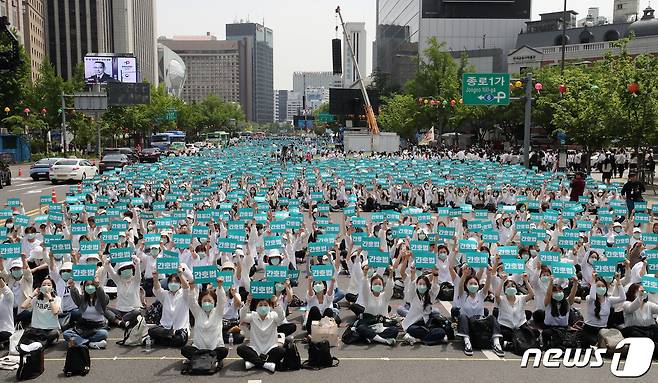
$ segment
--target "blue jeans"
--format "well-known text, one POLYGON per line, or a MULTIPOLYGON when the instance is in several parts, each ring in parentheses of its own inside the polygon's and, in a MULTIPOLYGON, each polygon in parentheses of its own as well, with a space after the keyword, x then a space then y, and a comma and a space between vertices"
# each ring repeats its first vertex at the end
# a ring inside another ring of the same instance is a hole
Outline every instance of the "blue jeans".
POLYGON ((98 329, 94 334, 87 338, 81 337, 78 333, 73 330, 75 329, 68 329, 63 334, 64 339, 68 342, 73 339, 78 347, 88 342, 98 342, 106 339, 108 335, 108 331, 104 329, 98 329))
POLYGON ((345 293, 343 291, 336 287, 334 290, 334 294, 333 303, 336 304, 340 301, 345 297, 345 293))
POLYGON ((629 217, 630 215, 634 210, 635 206, 635 201, 631 199, 627 199, 626 201, 628 212, 629 217))

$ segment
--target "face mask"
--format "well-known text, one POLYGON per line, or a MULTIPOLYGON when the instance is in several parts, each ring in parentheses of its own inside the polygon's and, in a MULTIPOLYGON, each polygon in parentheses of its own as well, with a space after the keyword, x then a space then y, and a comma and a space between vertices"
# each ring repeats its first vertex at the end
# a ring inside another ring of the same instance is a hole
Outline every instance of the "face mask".
POLYGON ((26 235, 26 236, 28 240, 33 240, 35 238, 36 234, 34 233, 30 233, 26 235))
POLYGON ((85 292, 90 295, 95 293, 96 291, 96 287, 93 285, 86 285, 85 288, 85 292))
POLYGON ((54 259, 59 261, 60 260, 64 259, 63 258, 63 254, 53 254, 54 259))
POLYGON ((468 291, 471 293, 475 293, 479 290, 479 286, 474 284, 471 284, 467 286, 468 291))
POLYGON ((51 287, 47 286, 43 286, 41 287, 40 288, 40 292, 43 294, 47 294, 49 291, 50 293, 51 287))
POLYGON ((637 233, 633 235, 633 238, 639 240, 641 238, 641 234, 637 233))
POLYGON ((445 261, 447 258, 447 253, 441 252, 438 254, 438 258, 442 261, 445 261))
POLYGON ((549 280, 549 276, 542 276, 540 279, 543 284, 548 284, 549 280))
POLYGON ((277 292, 282 292, 285 288, 285 286, 284 285, 280 283, 276 283, 275 286, 276 293, 277 292))
POLYGON ((14 279, 20 279, 23 275, 23 270, 21 269, 15 269, 17 270, 12 270, 11 273, 12 277, 14 277, 14 279))
POLYGON ((14 225, 13 223, 8 223, 7 225, 6 223, 6 228, 9 229, 13 229, 14 225))
POLYGON ((156 228, 156 226, 151 224, 149 224, 148 226, 147 224, 147 229, 150 231, 154 231, 156 228))
POLYGON ((505 225, 503 226, 507 228, 511 227, 511 223, 510 222, 506 222, 502 225, 505 225))
POLYGON ((132 270, 128 269, 124 270, 123 269, 120 273, 120 276, 124 279, 128 279, 132 277, 132 274, 133 276, 132 270))
POLYGON ((422 241, 426 240, 427 236, 424 234, 422 234, 418 236, 418 239, 422 241))
POLYGON ((376 284, 378 285, 372 285, 372 291, 376 293, 380 293, 384 289, 383 285, 382 285, 376 284))
POLYGON ((204 259, 206 256, 206 252, 197 252, 197 256, 198 255, 200 259, 204 259))
POLYGON ((199 242, 202 244, 205 244, 207 242, 207 238, 199 238, 199 242))
POLYGON ((257 308, 257 312, 260 316, 264 316, 263 317, 268 315, 270 311, 270 307, 268 306, 258 306, 257 308))
POLYGON ((505 289, 505 294, 508 296, 515 296, 517 292, 517 289, 514 287, 509 287, 505 289))
POLYGON ((281 260, 279 257, 275 257, 270 259, 270 263, 275 266, 279 265, 281 260))
POLYGON ((176 292, 180 289, 180 284, 175 282, 172 282, 168 284, 168 287, 170 291, 175 293, 176 292))
POLYGON ((564 298, 564 293, 562 292, 554 292, 552 295, 553 299, 559 302, 563 300, 564 298))
POLYGON ((374 271, 373 269, 369 269, 367 273, 368 278, 372 277, 374 275, 374 271))
POLYGON ((620 227, 616 227, 613 229, 615 233, 619 233, 621 232, 621 228, 620 227))
POLYGON ((321 284, 316 284, 313 286, 313 290, 317 293, 320 293, 324 291, 324 286, 321 284))
POLYGON ((422 295, 426 293, 427 291, 427 286, 425 285, 418 285, 416 288, 417 292, 422 295))
POLYGON ((72 273, 70 272, 62 272, 61 274, 61 278, 65 281, 67 281, 71 279, 72 275, 72 273))
POLYGON ((597 287, 596 290, 596 295, 600 297, 604 296, 606 294, 606 290, 608 290, 604 287, 597 287))
POLYGON ((523 253, 525 254, 522 254, 522 258, 525 262, 526 261, 529 259, 529 255, 527 253, 523 253))
POLYGON ((213 303, 209 302, 202 302, 202 304, 201 306, 204 311, 208 313, 208 312, 212 311, 215 306, 213 303))

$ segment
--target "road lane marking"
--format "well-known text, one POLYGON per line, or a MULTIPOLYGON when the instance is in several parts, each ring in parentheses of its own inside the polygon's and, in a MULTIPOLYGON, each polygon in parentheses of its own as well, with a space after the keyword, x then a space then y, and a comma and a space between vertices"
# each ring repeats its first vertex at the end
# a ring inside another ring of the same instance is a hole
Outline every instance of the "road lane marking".
POLYGON ((503 360, 500 358, 494 353, 490 350, 482 350, 480 351, 484 354, 487 359, 492 360, 503 360))

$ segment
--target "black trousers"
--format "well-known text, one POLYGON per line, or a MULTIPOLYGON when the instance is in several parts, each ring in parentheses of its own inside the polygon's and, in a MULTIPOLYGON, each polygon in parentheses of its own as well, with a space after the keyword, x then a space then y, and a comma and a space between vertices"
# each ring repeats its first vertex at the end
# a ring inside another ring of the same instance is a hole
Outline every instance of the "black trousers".
POLYGON ((195 356, 211 352, 214 352, 217 358, 218 362, 222 362, 228 355, 229 351, 226 347, 218 347, 213 350, 202 350, 194 346, 188 345, 181 348, 181 354, 189 360, 192 360, 195 356))
POLYGON ((282 346, 277 346, 272 349, 266 354, 260 355, 253 349, 245 344, 241 344, 236 350, 238 355, 244 360, 253 364, 257 367, 262 367, 265 363, 269 362, 277 364, 280 363, 284 356, 285 351, 282 346))
POLYGON ((148 332, 149 337, 153 340, 153 343, 161 346, 172 347, 181 347, 186 344, 188 339, 188 335, 187 330, 183 329, 178 330, 168 329, 161 326, 156 326, 149 329, 148 332))
POLYGON ((30 344, 36 342, 40 342, 44 348, 52 346, 58 340, 59 336, 59 331, 55 329, 38 329, 30 327, 25 330, 23 335, 19 341, 19 344, 30 344))
POLYGON ((579 336, 581 343, 582 347, 590 346, 594 346, 598 344, 598 334, 602 327, 597 327, 591 326, 587 324, 584 324, 582 331, 579 332, 579 336))
POLYGON ((0 333, 0 346, 8 343, 9 341, 10 336, 11 338, 12 333, 4 331, 3 331, 1 332, 0 333))
POLYGON ((395 326, 384 327, 384 331, 380 333, 376 333, 370 326, 363 324, 365 325, 359 325, 356 327, 356 331, 359 335, 364 341, 371 341, 378 335, 385 339, 394 339, 397 337, 399 329, 395 326))
POLYGON ((641 326, 632 326, 626 327, 621 330, 622 333, 625 338, 634 337, 646 337, 652 339, 655 345, 653 356, 654 358, 658 358, 658 324, 652 324, 654 325, 639 327, 641 326))
POLYGON ((322 314, 318 308, 319 307, 315 306, 310 309, 305 326, 305 328, 309 335, 311 334, 312 321, 320 321, 323 317, 329 317, 334 319, 338 325, 340 322, 340 318, 335 313, 332 308, 326 308, 322 314))
POLYGON ((293 334, 296 330, 296 325, 293 323, 283 323, 277 327, 277 331, 284 334, 285 336, 289 336, 293 334))

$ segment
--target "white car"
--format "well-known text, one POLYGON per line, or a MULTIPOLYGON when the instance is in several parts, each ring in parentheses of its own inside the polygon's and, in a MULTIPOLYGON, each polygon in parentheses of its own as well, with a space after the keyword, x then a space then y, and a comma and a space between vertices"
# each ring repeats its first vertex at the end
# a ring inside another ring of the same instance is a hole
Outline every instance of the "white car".
POLYGON ((67 181, 71 180, 78 181, 82 181, 86 179, 92 178, 98 174, 98 169, 96 166, 92 165, 90 161, 83 159, 61 159, 54 164, 50 169, 49 177, 52 183, 55 184, 61 181, 67 181))

